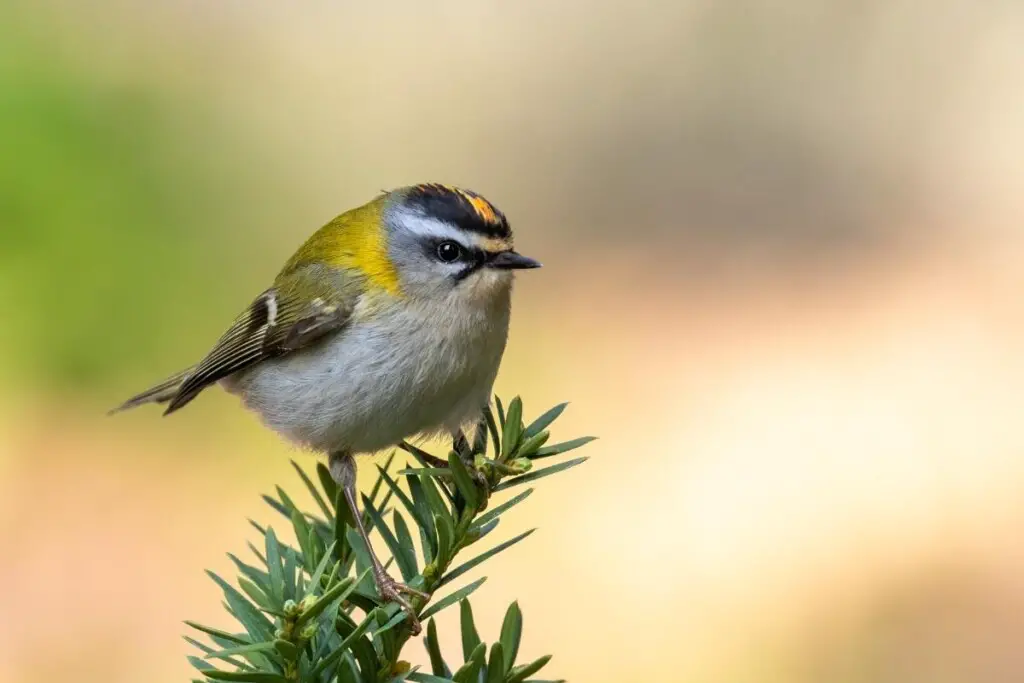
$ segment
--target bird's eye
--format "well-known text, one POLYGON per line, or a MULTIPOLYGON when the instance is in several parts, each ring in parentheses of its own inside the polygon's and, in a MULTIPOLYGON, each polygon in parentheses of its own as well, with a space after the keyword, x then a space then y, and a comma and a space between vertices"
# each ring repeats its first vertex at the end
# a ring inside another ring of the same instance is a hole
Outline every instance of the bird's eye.
POLYGON ((436 253, 439 260, 446 263, 451 263, 457 261, 462 255, 462 248, 458 243, 451 241, 444 241, 437 246, 436 253))

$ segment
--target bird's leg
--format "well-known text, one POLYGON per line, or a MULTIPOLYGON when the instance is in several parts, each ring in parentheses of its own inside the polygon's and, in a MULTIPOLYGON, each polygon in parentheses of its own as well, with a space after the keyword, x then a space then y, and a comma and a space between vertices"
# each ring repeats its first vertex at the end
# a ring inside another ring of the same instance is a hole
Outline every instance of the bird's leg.
POLYGON ((474 455, 464 431, 460 429, 453 434, 453 444, 452 448, 467 465, 471 463, 474 455))
POLYGON ((460 429, 453 434, 453 449, 463 460, 468 466, 473 464, 475 455, 485 453, 487 445, 487 424, 485 416, 482 412, 476 424, 473 442, 470 443, 464 431, 460 429))
POLYGON ((388 574, 376 554, 372 546, 360 512, 356 497, 356 466, 354 458, 350 453, 332 453, 329 458, 329 469, 332 477, 339 486, 355 521, 357 530, 367 549, 371 563, 371 568, 377 589, 382 599, 395 602, 408 614, 413 635, 417 635, 421 630, 421 625, 412 606, 403 594, 421 598, 427 600, 430 596, 397 581, 388 574))
POLYGON ((482 414, 478 421, 472 445, 468 441, 464 431, 460 429, 453 435, 453 449, 458 455, 477 484, 484 494, 481 505, 478 511, 482 511, 486 508, 490 493, 490 482, 485 474, 476 468, 475 461, 476 454, 486 452, 487 426, 485 419, 482 414))
POLYGON ((483 454, 487 451, 488 435, 488 427, 486 418, 483 411, 477 423, 474 439, 472 446, 472 451, 474 454, 479 453, 483 454))

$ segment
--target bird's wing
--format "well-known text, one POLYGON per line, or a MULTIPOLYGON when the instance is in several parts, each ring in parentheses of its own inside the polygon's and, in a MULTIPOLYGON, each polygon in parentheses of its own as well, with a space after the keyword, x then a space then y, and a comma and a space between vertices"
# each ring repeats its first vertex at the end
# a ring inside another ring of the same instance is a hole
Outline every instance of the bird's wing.
POLYGON ((156 385, 132 397, 110 411, 109 414, 119 413, 148 403, 165 403, 173 399, 181 385, 193 371, 193 367, 179 372, 156 385))
POLYGON ((204 359, 187 376, 169 402, 165 414, 180 409, 208 386, 258 362, 302 348, 330 333, 341 329, 349 321, 362 288, 358 282, 336 270, 320 264, 311 264, 279 276, 274 286, 261 294, 234 322, 204 359))

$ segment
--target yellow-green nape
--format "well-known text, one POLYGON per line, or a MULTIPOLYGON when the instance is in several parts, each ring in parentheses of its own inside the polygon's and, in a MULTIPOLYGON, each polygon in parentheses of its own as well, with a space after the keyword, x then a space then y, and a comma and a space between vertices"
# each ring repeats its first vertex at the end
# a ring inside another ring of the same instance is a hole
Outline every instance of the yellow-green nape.
POLYGON ((382 223, 386 194, 363 205, 339 215, 314 233, 297 251, 284 267, 281 274, 285 275, 305 265, 313 263, 325 263, 362 276, 370 288, 384 291, 395 296, 400 295, 399 276, 387 252, 387 245, 382 223))

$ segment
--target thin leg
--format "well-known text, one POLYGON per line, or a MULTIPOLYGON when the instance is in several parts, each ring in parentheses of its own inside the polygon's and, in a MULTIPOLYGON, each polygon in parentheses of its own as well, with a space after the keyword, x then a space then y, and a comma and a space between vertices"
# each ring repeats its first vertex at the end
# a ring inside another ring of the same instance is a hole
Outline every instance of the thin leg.
POLYGON ((332 477, 341 488, 349 508, 356 522, 357 531, 365 544, 370 557, 375 584, 383 600, 397 602, 408 615, 413 635, 417 635, 422 629, 414 609, 403 594, 428 599, 429 595, 398 582, 388 575, 373 549, 358 506, 356 495, 356 465, 353 457, 346 453, 336 453, 329 456, 329 467, 332 477))
POLYGON ((473 453, 464 431, 460 429, 453 436, 453 449, 461 457, 464 462, 467 461, 472 460, 473 453))
MULTIPOLYGON (((482 454, 486 453, 488 433, 486 420, 482 415, 477 425, 472 445, 470 445, 467 437, 461 429, 452 434, 453 442, 453 449, 471 469, 476 454, 482 454)), ((428 466, 442 468, 448 467, 448 461, 422 452, 418 455, 428 466)), ((402 443, 407 450, 412 450, 412 446, 403 441, 402 443)))
POLYGON ((475 454, 477 453, 486 454, 488 441, 488 427, 485 415, 482 412, 476 426, 475 436, 471 451, 475 454))
POLYGON ((476 428, 472 446, 469 442, 463 430, 459 430, 453 434, 453 449, 460 457, 473 477, 477 485, 482 491, 484 495, 478 513, 486 509, 490 493, 490 484, 484 474, 475 468, 475 454, 486 452, 487 428, 486 420, 481 412, 476 428))
POLYGON ((461 456, 466 465, 471 465, 476 454, 486 454, 488 432, 487 423, 482 411, 476 425, 473 442, 470 443, 464 431, 460 429, 453 434, 453 450, 461 456))

